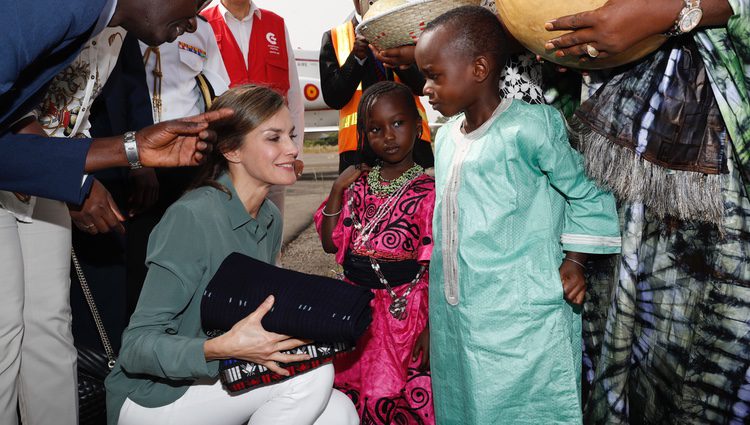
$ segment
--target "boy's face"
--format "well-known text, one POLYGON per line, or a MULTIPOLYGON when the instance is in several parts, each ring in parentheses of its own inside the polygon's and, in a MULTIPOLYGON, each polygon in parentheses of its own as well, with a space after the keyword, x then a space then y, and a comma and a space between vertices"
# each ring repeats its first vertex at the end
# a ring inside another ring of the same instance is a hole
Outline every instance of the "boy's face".
POLYGON ((441 27, 421 35, 416 47, 414 55, 419 68, 426 78, 423 94, 429 97, 429 102, 433 108, 445 116, 455 115, 465 110, 476 98, 475 94, 478 86, 474 80, 474 63, 464 55, 455 51, 448 32, 441 27))

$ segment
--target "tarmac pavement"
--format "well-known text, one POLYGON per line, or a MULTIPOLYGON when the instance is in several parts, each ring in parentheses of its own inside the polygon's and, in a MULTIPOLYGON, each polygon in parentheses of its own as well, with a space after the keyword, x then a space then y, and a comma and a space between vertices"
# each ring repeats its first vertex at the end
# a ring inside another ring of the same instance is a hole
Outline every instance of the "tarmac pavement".
POLYGON ((283 246, 285 246, 296 238, 307 228, 312 224, 314 213, 330 192, 331 185, 338 175, 338 152, 330 153, 304 153, 302 159, 305 163, 303 174, 295 184, 286 189, 283 235, 283 246))

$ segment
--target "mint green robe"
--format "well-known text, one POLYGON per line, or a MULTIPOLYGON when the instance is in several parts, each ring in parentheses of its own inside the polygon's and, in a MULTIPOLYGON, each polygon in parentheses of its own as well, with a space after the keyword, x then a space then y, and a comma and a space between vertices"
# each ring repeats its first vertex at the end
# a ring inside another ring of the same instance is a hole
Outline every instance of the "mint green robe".
POLYGON ((453 119, 439 131, 436 143, 436 204, 433 227, 435 243, 430 269, 431 362, 437 424, 581 424, 581 321, 579 310, 565 302, 558 270, 565 251, 607 254, 620 251, 620 237, 614 197, 596 187, 584 174, 581 156, 570 147, 562 117, 554 108, 504 99, 490 120, 467 136, 461 132, 462 115, 453 119))

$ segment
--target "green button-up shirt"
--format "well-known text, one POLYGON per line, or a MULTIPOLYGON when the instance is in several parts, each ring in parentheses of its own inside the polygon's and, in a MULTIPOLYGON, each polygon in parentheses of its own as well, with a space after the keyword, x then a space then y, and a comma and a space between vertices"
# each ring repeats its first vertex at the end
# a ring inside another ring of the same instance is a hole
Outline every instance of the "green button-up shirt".
POLYGON ((127 398, 144 407, 157 407, 169 404, 181 397, 193 381, 200 378, 218 376, 218 361, 205 361, 203 346, 207 338, 201 327, 200 306, 204 290, 223 260, 231 253, 238 252, 269 263, 273 263, 281 247, 282 222, 279 211, 269 200, 263 203, 256 218, 251 217, 239 199, 227 174, 217 180, 231 191, 232 197, 213 187, 202 187, 188 193, 170 207, 149 238, 147 256, 148 274, 136 309, 122 338, 122 346, 116 366, 106 380, 108 424, 116 425, 122 404, 127 398))

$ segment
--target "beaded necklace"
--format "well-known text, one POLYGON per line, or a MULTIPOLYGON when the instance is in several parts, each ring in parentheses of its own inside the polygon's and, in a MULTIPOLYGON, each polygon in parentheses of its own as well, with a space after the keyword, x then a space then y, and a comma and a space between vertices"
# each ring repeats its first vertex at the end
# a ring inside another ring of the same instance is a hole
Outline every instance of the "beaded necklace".
POLYGON ((381 172, 382 168, 379 164, 372 168, 367 177, 368 184, 372 192, 376 195, 381 197, 390 196, 400 189, 405 183, 410 181, 423 173, 424 169, 419 164, 414 164, 397 178, 390 181, 387 181, 381 177, 381 172))
MULTIPOLYGON (((354 228, 359 232, 359 236, 353 241, 354 249, 365 247, 372 250, 370 238, 374 230, 380 222, 390 211, 409 187, 412 180, 421 175, 423 168, 416 164, 393 181, 384 189, 391 188, 388 193, 384 193, 389 196, 378 209, 372 219, 364 227, 358 219, 353 208, 353 196, 350 197, 347 203, 354 228), (419 170, 416 174, 411 170, 419 170), (404 178, 409 172, 410 176, 404 178)), ((372 269, 378 277, 379 281, 387 289, 392 301, 388 311, 396 320, 404 320, 407 316, 406 308, 408 302, 407 298, 426 270, 423 264, 414 278, 409 284, 408 288, 401 296, 397 295, 383 274, 378 263, 372 255, 368 255, 372 269)), ((380 166, 375 166, 367 177, 368 184, 374 193, 376 188, 371 182, 371 177, 377 169, 376 181, 381 189, 380 166)), ((354 183, 348 188, 353 191, 354 183)))

